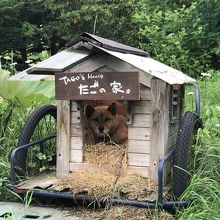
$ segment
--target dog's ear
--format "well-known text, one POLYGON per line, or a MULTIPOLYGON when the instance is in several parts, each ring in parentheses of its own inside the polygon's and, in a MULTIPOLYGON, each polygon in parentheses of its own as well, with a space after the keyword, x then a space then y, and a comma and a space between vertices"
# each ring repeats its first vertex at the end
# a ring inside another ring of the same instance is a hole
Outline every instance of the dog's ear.
POLYGON ((109 111, 114 115, 116 115, 117 110, 116 103, 113 102, 108 108, 108 112, 109 111))
POLYGON ((95 110, 91 105, 86 105, 85 112, 86 117, 89 118, 91 117, 95 110))

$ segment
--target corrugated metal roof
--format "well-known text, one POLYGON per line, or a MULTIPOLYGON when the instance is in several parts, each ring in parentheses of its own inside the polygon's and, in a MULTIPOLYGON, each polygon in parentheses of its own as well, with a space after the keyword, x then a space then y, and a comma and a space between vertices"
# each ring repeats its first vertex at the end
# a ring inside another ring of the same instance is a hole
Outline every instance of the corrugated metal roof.
POLYGON ((124 61, 148 73, 153 76, 158 78, 172 85, 175 84, 180 84, 192 82, 196 82, 196 80, 188 76, 182 72, 164 64, 149 57, 144 57, 132 54, 126 54, 118 52, 108 50, 93 44, 92 45, 101 50, 124 61))
POLYGON ((45 73, 50 74, 54 74, 54 72, 64 71, 65 70, 75 63, 84 59, 91 54, 91 51, 87 50, 75 50, 74 47, 70 47, 70 48, 64 50, 39 63, 28 69, 27 68, 27 73, 41 74, 40 73, 42 72, 43 75, 45 73))

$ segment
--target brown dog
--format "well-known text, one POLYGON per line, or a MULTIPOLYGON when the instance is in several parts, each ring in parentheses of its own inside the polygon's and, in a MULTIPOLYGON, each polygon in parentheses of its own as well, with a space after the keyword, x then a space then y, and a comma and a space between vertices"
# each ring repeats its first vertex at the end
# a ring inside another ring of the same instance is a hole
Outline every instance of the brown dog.
POLYGON ((113 103, 109 106, 98 106, 94 108, 90 105, 86 106, 85 112, 87 119, 88 126, 93 133, 94 134, 95 142, 97 143, 102 141, 106 143, 107 142, 111 141, 116 144, 126 144, 128 136, 128 130, 125 117, 121 115, 117 115, 117 108, 115 103, 113 103))

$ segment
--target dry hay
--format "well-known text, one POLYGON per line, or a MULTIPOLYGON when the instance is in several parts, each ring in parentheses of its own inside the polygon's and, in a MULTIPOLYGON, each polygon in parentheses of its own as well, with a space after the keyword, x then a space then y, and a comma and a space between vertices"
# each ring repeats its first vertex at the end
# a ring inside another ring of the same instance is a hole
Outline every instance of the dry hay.
POLYGON ((157 194, 157 188, 156 184, 149 180, 151 179, 147 178, 144 178, 137 174, 133 173, 129 174, 126 174, 128 175, 119 178, 116 184, 115 196, 118 197, 125 199, 135 200, 142 201, 150 200, 154 200, 157 194))
POLYGON ((116 180, 116 176, 108 173, 106 172, 96 172, 84 170, 81 170, 70 174, 65 177, 60 179, 59 183, 56 185, 59 185, 59 188, 65 189, 69 189, 75 194, 87 194, 94 197, 99 198, 105 197, 112 194, 113 188, 114 190, 114 185, 116 180))
POLYGON ((99 143, 95 145, 89 145, 85 146, 84 151, 84 163, 88 163, 89 164, 95 169, 96 169, 96 167, 98 172, 103 171, 108 172, 116 176, 124 175, 126 171, 127 157, 127 148, 123 147, 121 147, 118 145, 107 145, 104 143, 99 143))
POLYGON ((107 145, 103 143, 101 143, 94 145, 86 145, 84 148, 84 169, 71 173, 63 178, 60 178, 57 184, 56 183, 56 188, 63 189, 68 189, 72 190, 76 194, 85 194, 96 198, 97 199, 101 199, 104 197, 112 197, 136 200, 144 201, 149 199, 155 199, 156 190, 155 188, 156 186, 146 178, 142 178, 139 174, 130 173, 130 174, 126 172, 127 160, 127 148, 116 145, 107 145))

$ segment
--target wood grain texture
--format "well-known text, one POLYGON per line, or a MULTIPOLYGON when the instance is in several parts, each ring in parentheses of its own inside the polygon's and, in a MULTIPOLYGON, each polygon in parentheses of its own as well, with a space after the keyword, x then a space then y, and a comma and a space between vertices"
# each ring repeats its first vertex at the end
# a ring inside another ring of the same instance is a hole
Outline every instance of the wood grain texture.
POLYGON ((83 137, 81 136, 72 136, 71 139, 71 149, 74 150, 82 150, 83 146, 83 137))
POLYGON ((72 112, 71 115, 71 124, 80 124, 81 123, 81 119, 80 114, 79 112, 72 112))
POLYGON ((145 101, 143 100, 148 101, 152 99, 152 95, 151 90, 150 88, 142 85, 140 85, 140 100, 145 101))
POLYGON ((132 153, 128 153, 128 165, 134 166, 138 166, 142 167, 142 166, 146 167, 144 166, 149 166, 150 164, 150 154, 146 154, 132 153))
POLYGON ((131 107, 132 105, 132 113, 137 114, 137 113, 142 114, 142 113, 147 114, 151 114, 151 102, 149 101, 133 101, 131 107))
POLYGON ((177 133, 179 125, 179 120, 175 123, 173 123, 169 124, 169 135, 171 135, 175 133, 177 133))
POLYGON ((81 104, 75 101, 71 100, 71 111, 75 112, 80 111, 81 106, 79 105, 81 104))
POLYGON ((145 128, 135 127, 129 126, 128 131, 128 139, 131 140, 129 139, 138 140, 150 140, 150 128, 145 128))
POLYGON ((152 123, 150 135, 151 139, 151 143, 150 164, 150 169, 151 179, 157 181, 158 176, 157 176, 159 160, 163 158, 167 151, 168 140, 169 124, 169 99, 170 101, 169 85, 163 81, 158 79, 152 79, 151 89, 152 91, 152 123))
POLYGON ((151 121, 152 123, 151 117, 153 117, 149 114, 139 114, 135 113, 134 115, 133 113, 132 126, 133 127, 146 128, 150 128, 151 126, 151 121))
POLYGON ((174 133, 173 134, 168 136, 168 142, 167 149, 169 149, 174 146, 176 145, 177 133, 178 132, 174 133))
POLYGON ((129 139, 128 146, 128 152, 131 153, 150 153, 150 141, 136 140, 129 139))
POLYGON ((77 150, 79 149, 75 150, 76 149, 72 150, 71 148, 70 155, 70 162, 81 163, 83 162, 83 150, 81 149, 77 150))
POLYGON ((72 123, 71 126, 71 136, 82 137, 83 135, 83 125, 80 123, 72 123))
POLYGON ((66 100, 58 100, 57 103, 57 156, 56 173, 57 177, 66 176, 69 172, 70 148, 70 101, 66 100))

